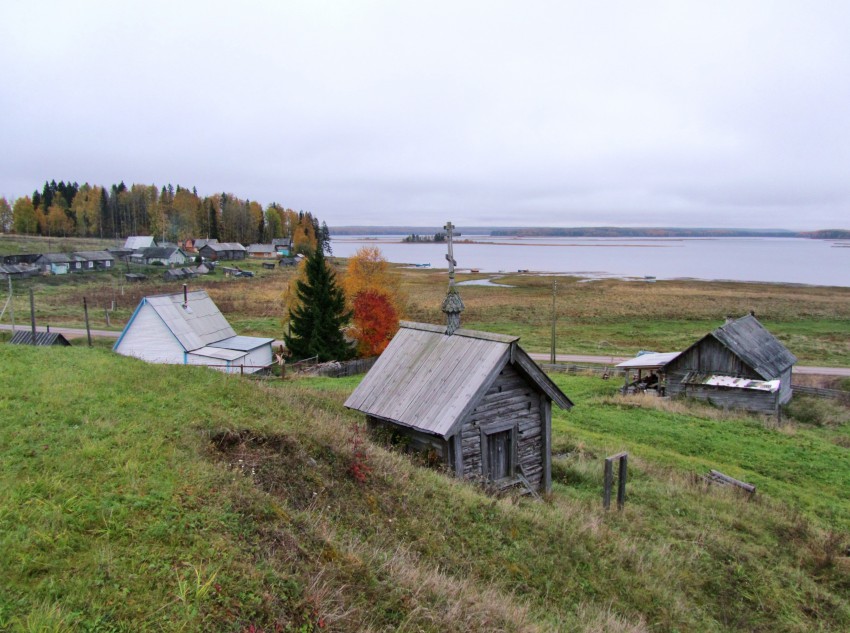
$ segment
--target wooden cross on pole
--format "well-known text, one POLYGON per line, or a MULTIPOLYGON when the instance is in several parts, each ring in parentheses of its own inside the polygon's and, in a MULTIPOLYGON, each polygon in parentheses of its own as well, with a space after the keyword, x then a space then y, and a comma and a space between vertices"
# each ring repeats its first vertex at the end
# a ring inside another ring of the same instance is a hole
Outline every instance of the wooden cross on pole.
POLYGON ((448 245, 448 252, 446 256, 448 263, 450 286, 454 286, 455 274, 455 267, 457 263, 453 256, 453 233, 454 225, 449 221, 444 227, 446 233, 448 245))
POLYGON ((460 313, 464 310, 464 306, 455 286, 455 270, 456 262, 453 256, 453 229, 455 228, 450 221, 443 227, 446 231, 448 246, 448 253, 446 257, 449 269, 449 285, 447 295, 442 304, 442 311, 446 314, 447 322, 446 334, 451 335, 460 327, 460 313))

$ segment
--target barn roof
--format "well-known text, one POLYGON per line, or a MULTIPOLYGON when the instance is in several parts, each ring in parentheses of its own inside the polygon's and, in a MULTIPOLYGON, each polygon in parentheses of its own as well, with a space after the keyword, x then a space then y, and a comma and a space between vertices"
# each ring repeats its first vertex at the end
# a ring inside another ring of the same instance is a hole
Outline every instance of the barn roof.
POLYGON ((461 329, 456 330, 453 335, 445 335, 445 327, 402 321, 400 329, 376 363, 345 403, 346 407, 357 410, 369 415, 447 438, 472 409, 508 363, 514 364, 534 384, 561 407, 568 408, 573 404, 517 344, 518 337, 461 329))
MULTIPOLYGON (((186 293, 187 303, 184 309, 184 294, 180 293, 147 297, 142 300, 142 304, 150 305, 178 340, 185 350, 189 352, 237 335, 224 316, 204 290, 197 290, 186 293)), ((132 318, 127 327, 132 325, 132 318)))
MULTIPOLYGON (((70 346, 70 343, 62 334, 54 332, 36 332, 35 346, 51 346, 55 345, 66 346, 70 346)), ((14 334, 9 344, 28 345, 32 344, 32 330, 17 330, 14 334)))
POLYGON ((750 366, 759 374, 768 380, 778 376, 789 367, 797 362, 797 358, 765 328, 759 322, 753 315, 748 315, 717 328, 711 335, 750 366))

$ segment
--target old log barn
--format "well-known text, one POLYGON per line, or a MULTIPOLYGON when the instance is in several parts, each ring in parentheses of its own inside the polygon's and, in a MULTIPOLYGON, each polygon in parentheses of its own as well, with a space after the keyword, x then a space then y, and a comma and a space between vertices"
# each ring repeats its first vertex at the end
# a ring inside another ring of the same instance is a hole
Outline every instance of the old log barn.
POLYGON ((255 373, 272 364, 271 338, 238 336, 206 292, 202 290, 189 292, 185 286, 182 293, 144 297, 112 349, 119 354, 136 357, 152 363, 205 365, 230 373, 255 373))
POLYGON ((667 393, 672 396, 681 395, 705 400, 725 408, 738 408, 757 412, 774 413, 792 398, 791 380, 792 368, 797 358, 751 315, 735 320, 730 320, 683 351, 662 368, 667 380, 667 393))
POLYGON ((406 437, 412 449, 431 452, 459 477, 486 479, 503 488, 527 482, 533 490, 551 490, 551 402, 568 410, 573 404, 519 346, 517 337, 460 329, 449 335, 444 327, 403 321, 400 329, 376 363, 346 402, 345 406, 364 413, 371 426, 391 428, 406 437))

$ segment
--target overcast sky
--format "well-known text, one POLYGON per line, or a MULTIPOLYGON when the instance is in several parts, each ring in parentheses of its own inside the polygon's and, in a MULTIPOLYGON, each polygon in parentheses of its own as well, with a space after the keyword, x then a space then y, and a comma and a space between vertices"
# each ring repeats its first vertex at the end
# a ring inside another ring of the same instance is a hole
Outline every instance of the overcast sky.
POLYGON ((351 224, 512 225, 562 226, 617 225, 813 228, 850 228, 850 1, 573 1, 350 1, 73 1, 3 0, 0 8, 0 194, 10 199, 29 193, 51 179, 110 185, 116 182, 196 186, 201 195, 224 191, 252 200, 311 211, 332 226, 351 224))

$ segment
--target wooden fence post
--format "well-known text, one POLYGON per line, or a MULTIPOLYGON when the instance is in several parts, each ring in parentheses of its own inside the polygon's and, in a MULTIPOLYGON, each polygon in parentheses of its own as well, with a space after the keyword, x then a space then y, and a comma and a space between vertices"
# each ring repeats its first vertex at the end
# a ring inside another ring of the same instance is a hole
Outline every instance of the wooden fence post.
POLYGON ((604 463, 603 499, 603 506, 607 511, 610 507, 611 495, 611 489, 613 481, 613 463, 611 459, 607 458, 604 463))
POLYGON ((603 506, 607 511, 610 507, 613 482, 613 469, 614 461, 618 460, 618 480, 617 505, 619 510, 624 509, 626 491, 628 452, 623 452, 605 459, 604 468, 603 497, 603 506))
POLYGON ((624 453, 619 459, 618 486, 618 494, 617 499, 618 509, 620 510, 624 509, 626 490, 628 454, 624 453))

